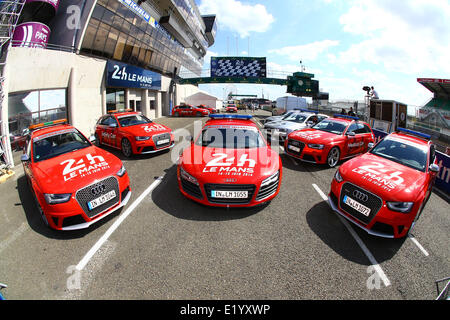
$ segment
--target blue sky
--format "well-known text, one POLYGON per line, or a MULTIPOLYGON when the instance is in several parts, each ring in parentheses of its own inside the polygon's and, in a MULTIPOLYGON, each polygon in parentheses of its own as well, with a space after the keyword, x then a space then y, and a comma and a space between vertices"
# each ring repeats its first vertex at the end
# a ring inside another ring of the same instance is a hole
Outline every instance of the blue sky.
MULTIPOLYGON (((267 57, 268 72, 291 72, 300 71, 300 59, 308 72, 314 74, 322 91, 328 92, 331 100, 363 100, 364 94, 362 87, 366 85, 374 86, 382 99, 395 100, 414 106, 421 106, 431 98, 432 94, 417 82, 417 78, 424 77, 450 79, 450 19, 450 0, 331 0, 195 0, 202 14, 217 14, 218 30, 215 44, 209 48, 204 67, 209 68, 210 56, 249 56, 267 57)), ((256 94, 274 100, 278 97, 286 95, 286 87, 262 85, 200 85, 200 89, 223 99, 225 92, 233 91, 242 94, 256 94)))

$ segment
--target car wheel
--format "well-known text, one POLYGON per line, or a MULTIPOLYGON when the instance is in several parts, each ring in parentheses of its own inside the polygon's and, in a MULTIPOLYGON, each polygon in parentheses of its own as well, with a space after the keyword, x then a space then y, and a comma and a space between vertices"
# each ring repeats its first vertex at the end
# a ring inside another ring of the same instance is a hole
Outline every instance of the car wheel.
POLYGON ((121 147, 123 155, 127 158, 131 157, 132 153, 132 147, 130 141, 128 139, 124 138, 121 143, 121 147))
POLYGON ((340 155, 340 151, 338 147, 333 147, 329 152, 327 158, 327 165, 331 168, 335 167, 339 161, 340 155))
POLYGON ((197 112, 196 115, 197 117, 201 117, 202 115, 202 113, 201 112, 197 112))
POLYGON ((179 112, 175 112, 174 115, 175 117, 179 117, 179 115, 180 117, 179 112))

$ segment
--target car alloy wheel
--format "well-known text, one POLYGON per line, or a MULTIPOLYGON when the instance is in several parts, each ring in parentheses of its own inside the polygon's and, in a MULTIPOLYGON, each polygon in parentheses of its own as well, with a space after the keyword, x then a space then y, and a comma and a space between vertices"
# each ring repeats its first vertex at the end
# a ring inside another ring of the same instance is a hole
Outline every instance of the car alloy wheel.
POLYGON ((327 163, 330 168, 332 168, 336 166, 339 160, 340 154, 340 152, 338 148, 337 147, 333 147, 330 151, 327 157, 327 163))
POLYGON ((128 158, 131 157, 132 153, 132 149, 130 141, 128 139, 124 138, 122 141, 122 152, 124 156, 128 158))

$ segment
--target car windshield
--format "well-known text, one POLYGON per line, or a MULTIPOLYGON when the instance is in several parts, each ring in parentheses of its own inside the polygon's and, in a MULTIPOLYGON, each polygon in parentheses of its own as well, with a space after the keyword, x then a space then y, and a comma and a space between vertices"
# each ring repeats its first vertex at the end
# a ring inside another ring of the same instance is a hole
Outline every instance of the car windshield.
POLYGON ((121 127, 125 127, 143 124, 150 123, 152 123, 152 121, 145 117, 145 116, 137 114, 132 114, 134 115, 130 115, 118 117, 119 122, 121 127))
POLYGON ((285 115, 281 120, 288 121, 299 123, 303 123, 306 119, 307 118, 305 115, 293 112, 293 113, 285 115))
POLYGON ((327 120, 325 119, 320 122, 312 127, 313 128, 319 130, 328 132, 341 135, 347 127, 346 123, 344 123, 339 121, 327 120))
POLYGON ((391 138, 386 138, 376 145, 370 152, 371 153, 376 155, 390 160, 420 171, 425 172, 427 161, 427 157, 428 149, 427 145, 422 147, 418 145, 413 143, 409 143, 404 141, 391 138))
POLYGON ((65 131, 53 133, 34 138, 33 141, 33 157, 35 162, 37 162, 48 159, 70 152, 91 146, 91 143, 81 134, 75 130, 65 130, 65 131))
POLYGON ((195 143, 195 144, 200 146, 214 148, 237 149, 248 149, 257 148, 265 146, 265 143, 260 133, 256 128, 248 127, 235 128, 231 127, 230 128, 218 127, 208 127, 203 129, 201 134, 195 143))

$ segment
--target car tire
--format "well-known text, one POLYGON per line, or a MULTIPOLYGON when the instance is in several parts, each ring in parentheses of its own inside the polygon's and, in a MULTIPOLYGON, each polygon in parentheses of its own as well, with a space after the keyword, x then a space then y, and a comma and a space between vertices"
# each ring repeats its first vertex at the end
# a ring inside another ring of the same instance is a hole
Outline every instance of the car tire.
POLYGON ((121 149, 123 154, 126 158, 130 158, 132 155, 132 148, 131 143, 127 138, 123 138, 121 142, 121 149))
POLYGON ((340 155, 340 151, 338 147, 333 147, 329 152, 327 156, 327 164, 330 168, 334 168, 337 164, 339 161, 340 155))
POLYGON ((174 115, 175 117, 179 117, 180 116, 179 112, 175 112, 174 115))
POLYGON ((197 112, 196 115, 197 117, 201 117, 202 115, 202 113, 201 112, 197 112))

